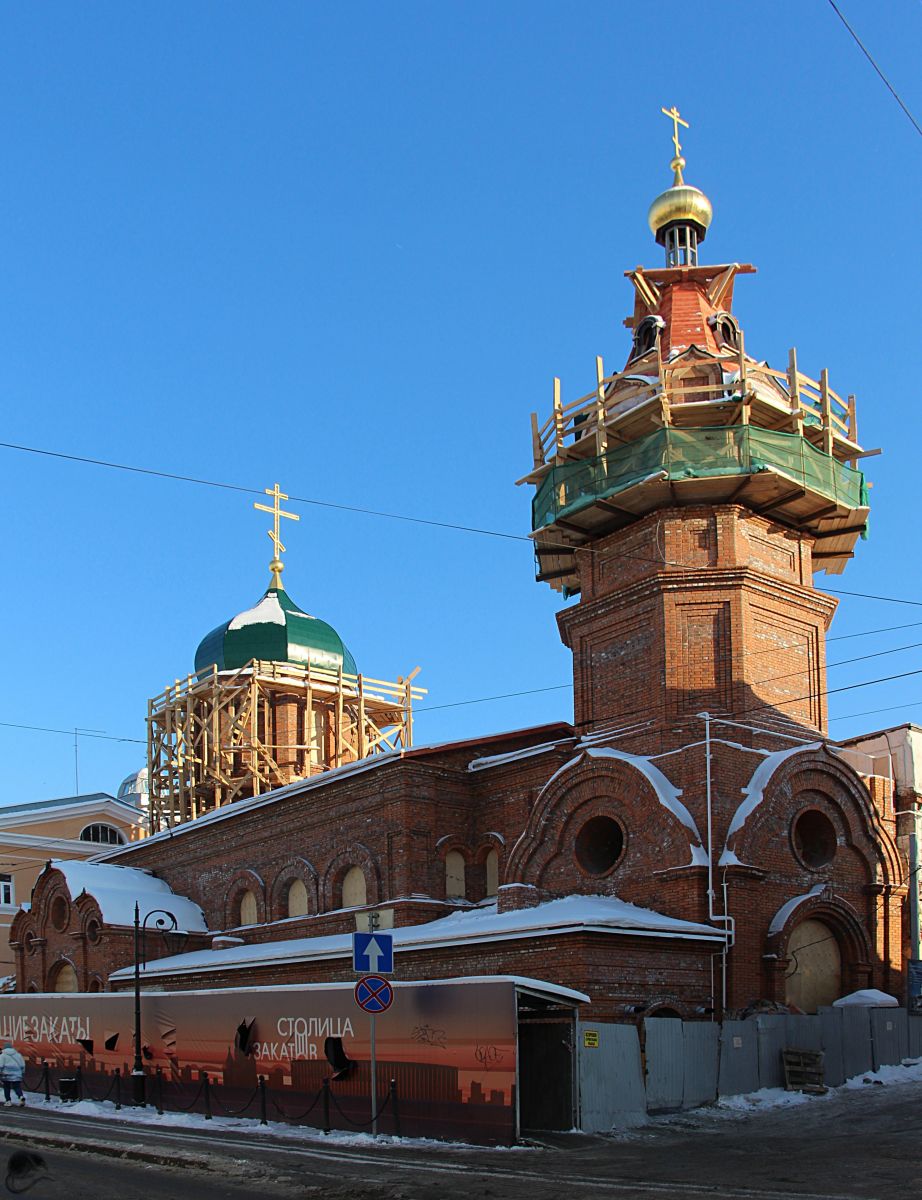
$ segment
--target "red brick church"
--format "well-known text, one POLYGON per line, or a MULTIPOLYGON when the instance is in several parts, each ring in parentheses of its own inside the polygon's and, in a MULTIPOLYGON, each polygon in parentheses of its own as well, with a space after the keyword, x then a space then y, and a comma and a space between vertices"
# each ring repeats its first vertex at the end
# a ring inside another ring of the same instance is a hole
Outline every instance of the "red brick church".
POLYGON ((424 748, 412 745, 413 674, 389 684, 362 674, 336 630, 298 608, 281 585, 280 490, 273 489, 272 581, 262 599, 203 638, 192 673, 151 702, 148 718, 152 836, 79 864, 50 862, 11 928, 20 991, 107 990, 131 986, 133 908, 173 911, 187 935, 180 946, 149 934, 146 984, 169 990, 350 979, 350 934, 371 919, 394 930, 398 981, 503 974, 550 981, 590 995, 593 1020, 626 1021, 643 1014, 720 1015, 767 1000, 809 1011, 857 988, 874 987, 902 996, 907 954, 907 868, 896 813, 918 804, 912 726, 845 745, 827 739, 825 640, 837 603, 813 585, 815 572, 841 572, 866 527, 868 508, 854 400, 801 373, 794 352, 782 370, 749 355, 733 306, 734 286, 753 266, 698 262, 713 211, 705 194, 685 182, 677 137, 673 183, 650 207, 649 223, 666 265, 626 272, 634 295, 627 360, 622 371, 607 374, 600 357, 589 394, 565 403, 557 380, 548 418, 532 417, 532 527, 539 580, 575 599, 558 614, 559 634, 573 653, 574 721, 424 748))

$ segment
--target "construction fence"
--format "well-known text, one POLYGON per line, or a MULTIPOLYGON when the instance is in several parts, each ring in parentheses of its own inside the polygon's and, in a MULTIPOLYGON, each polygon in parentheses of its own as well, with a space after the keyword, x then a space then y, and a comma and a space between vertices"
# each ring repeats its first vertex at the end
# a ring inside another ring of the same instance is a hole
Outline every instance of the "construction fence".
POLYGON ((816 1016, 772 1014, 722 1022, 686 1022, 676 1018, 646 1018, 641 1029, 634 1025, 600 1024, 580 1020, 577 1027, 581 1128, 588 1133, 641 1123, 646 1115, 701 1107, 722 1098, 785 1085, 781 1051, 793 1049, 823 1053, 824 1083, 833 1088, 855 1076, 922 1055, 922 1019, 909 1016, 903 1008, 821 1008, 816 1016))

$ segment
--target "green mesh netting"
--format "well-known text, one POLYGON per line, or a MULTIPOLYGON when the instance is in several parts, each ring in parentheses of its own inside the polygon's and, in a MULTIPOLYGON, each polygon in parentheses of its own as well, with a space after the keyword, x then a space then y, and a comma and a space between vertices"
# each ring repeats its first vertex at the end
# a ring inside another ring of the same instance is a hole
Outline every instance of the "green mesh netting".
POLYGON ((853 509, 867 504, 867 489, 862 471, 847 466, 812 446, 799 434, 772 431, 749 425, 681 430, 667 427, 629 445, 619 446, 598 457, 555 466, 543 480, 533 500, 533 529, 537 530, 592 504, 596 499, 611 497, 652 476, 664 474, 670 481, 751 474, 770 469, 781 472, 795 483, 853 509))

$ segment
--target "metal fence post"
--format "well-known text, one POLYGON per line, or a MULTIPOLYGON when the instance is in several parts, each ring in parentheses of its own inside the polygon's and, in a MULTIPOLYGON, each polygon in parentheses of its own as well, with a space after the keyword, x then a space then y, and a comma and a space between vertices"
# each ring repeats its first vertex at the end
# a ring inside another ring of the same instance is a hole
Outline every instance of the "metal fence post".
POLYGON ((82 1100, 82 1092, 83 1088, 82 1071, 81 1066, 78 1064, 75 1069, 74 1073, 76 1097, 77 1101, 82 1100))
POLYGON ((115 1106, 116 1110, 120 1110, 122 1106, 121 1103, 121 1068, 117 1067, 115 1070, 115 1106))
POLYGON ((330 1131, 330 1099, 329 1078, 324 1078, 322 1086, 322 1094, 323 1132, 328 1135, 330 1131))
POLYGON ((45 1099, 46 1103, 50 1103, 51 1096, 50 1091, 50 1067, 48 1061, 43 1059, 42 1061, 43 1069, 43 1079, 45 1099))
POLYGON ((203 1096, 204 1100, 205 1120, 212 1120, 210 1085, 209 1077, 207 1072, 202 1072, 203 1096))
POLYGON ((400 1125, 398 1104, 397 1087, 396 1079, 392 1078, 390 1081, 390 1103, 392 1111, 395 1131, 396 1136, 400 1137, 400 1125))
POLYGON ((266 1078, 262 1075, 258 1075, 258 1081, 260 1108, 260 1125, 268 1125, 267 1114, 267 1095, 266 1078))
POLYGON ((163 1115, 163 1075, 162 1068, 158 1065, 156 1068, 156 1110, 159 1115, 163 1115))

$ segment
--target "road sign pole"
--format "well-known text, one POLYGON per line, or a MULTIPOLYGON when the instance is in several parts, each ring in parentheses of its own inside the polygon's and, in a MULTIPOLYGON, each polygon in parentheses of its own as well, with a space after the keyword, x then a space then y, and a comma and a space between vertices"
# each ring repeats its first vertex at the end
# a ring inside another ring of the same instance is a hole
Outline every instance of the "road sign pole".
POLYGON ((370 1052, 371 1074, 371 1110, 372 1114, 371 1131, 374 1137, 377 1133, 377 1097, 376 1074, 376 1015, 370 1014, 370 1052))

